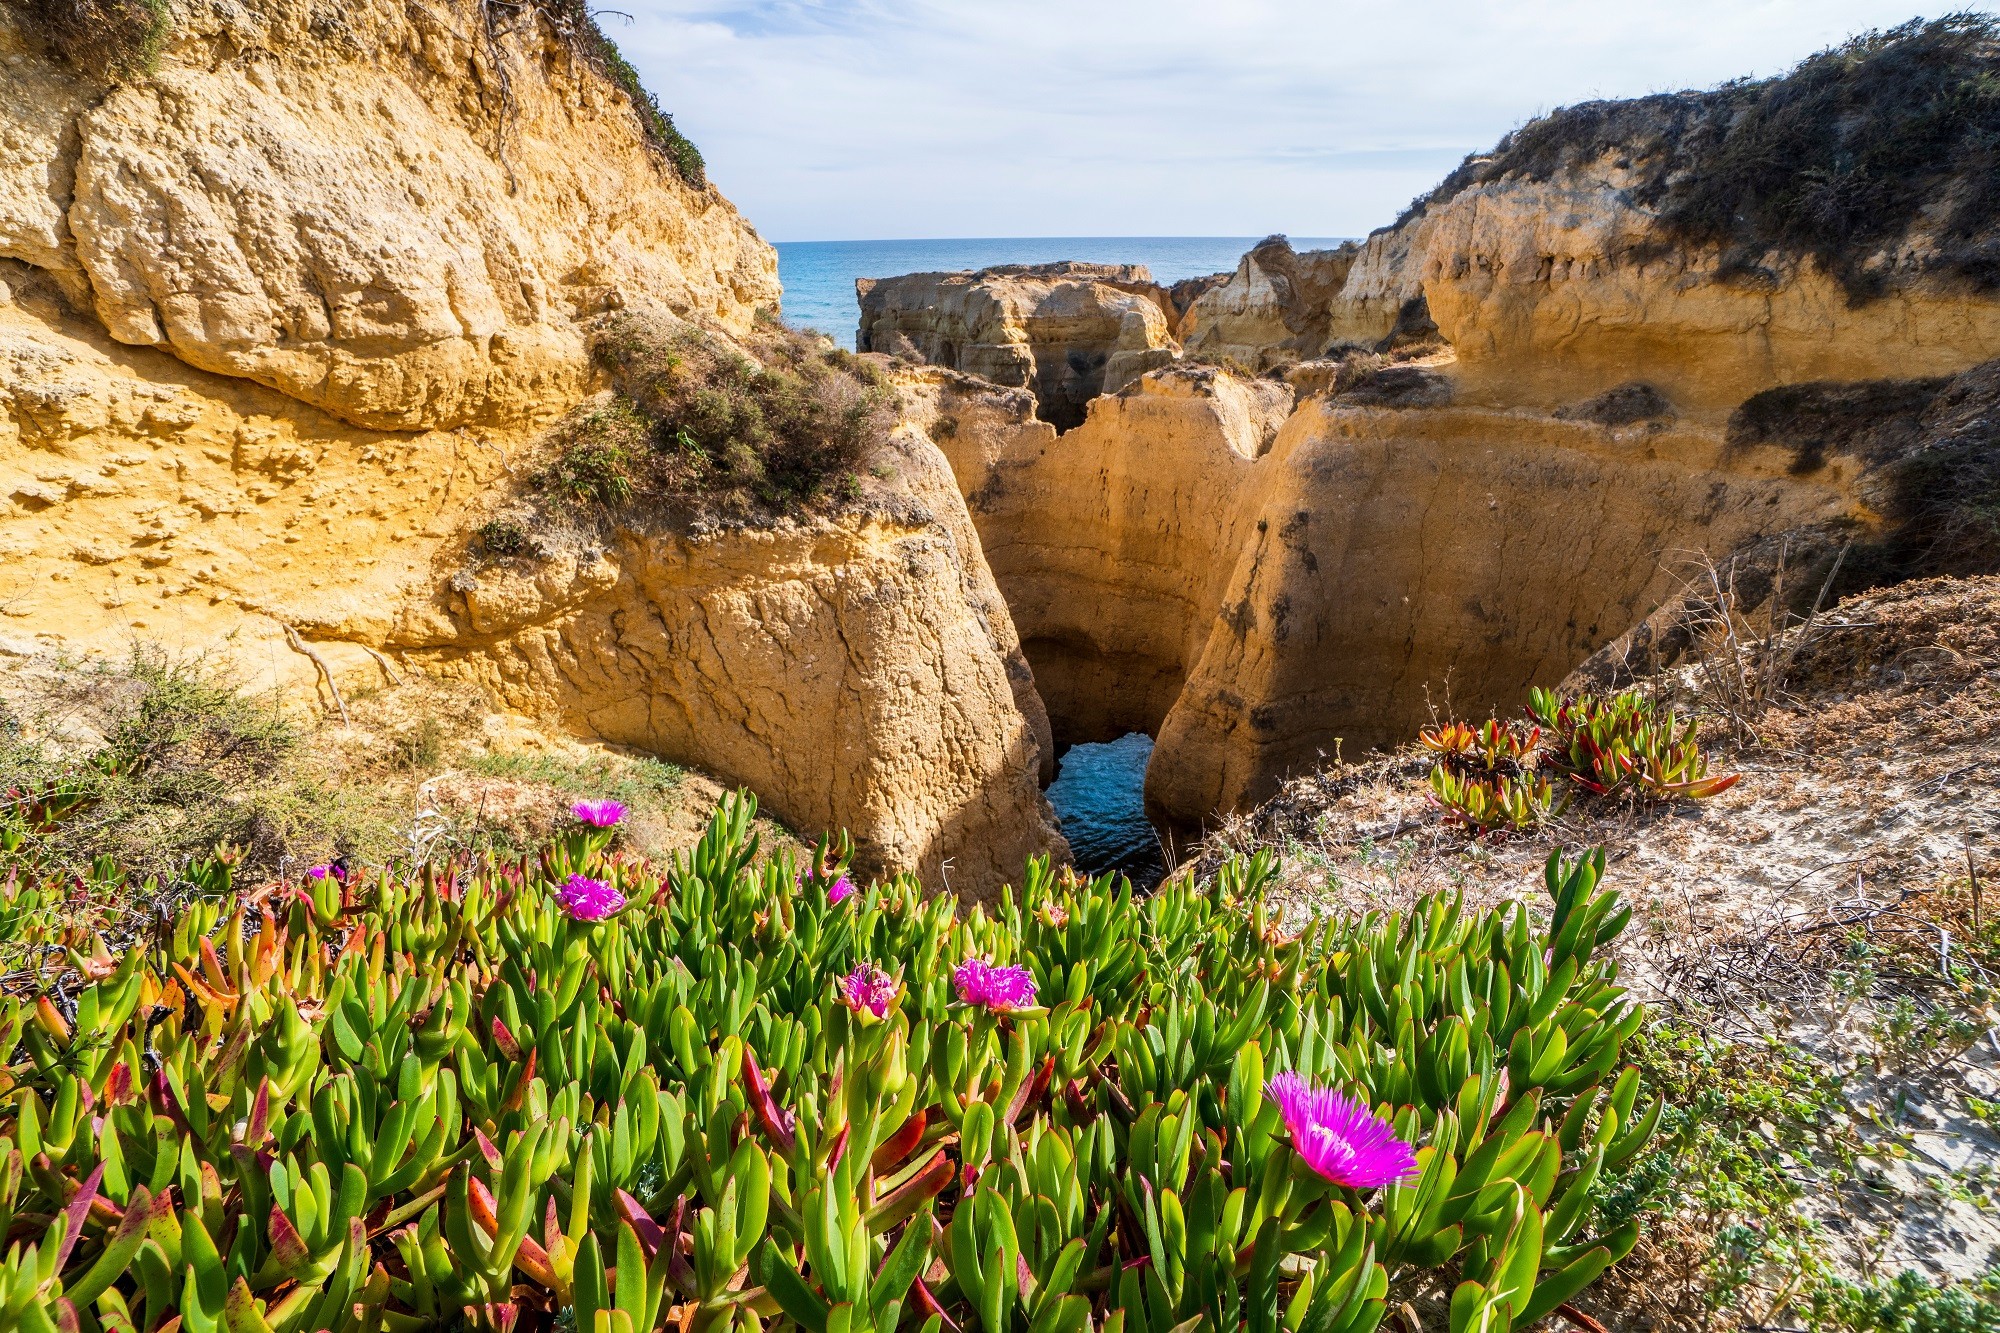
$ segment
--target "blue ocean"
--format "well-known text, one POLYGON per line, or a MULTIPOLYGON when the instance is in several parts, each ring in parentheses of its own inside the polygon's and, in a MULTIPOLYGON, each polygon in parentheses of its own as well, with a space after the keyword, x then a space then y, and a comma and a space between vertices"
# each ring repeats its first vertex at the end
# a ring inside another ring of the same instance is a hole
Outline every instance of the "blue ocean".
MULTIPOLYGON (((854 280, 923 272, 971 270, 999 264, 1068 261, 1145 264, 1160 284, 1231 270, 1260 237, 1060 237, 781 242, 777 243, 786 322, 828 333, 844 347, 852 348, 859 321, 854 280)), ((1341 238, 1291 238, 1300 250, 1335 246, 1341 238)))

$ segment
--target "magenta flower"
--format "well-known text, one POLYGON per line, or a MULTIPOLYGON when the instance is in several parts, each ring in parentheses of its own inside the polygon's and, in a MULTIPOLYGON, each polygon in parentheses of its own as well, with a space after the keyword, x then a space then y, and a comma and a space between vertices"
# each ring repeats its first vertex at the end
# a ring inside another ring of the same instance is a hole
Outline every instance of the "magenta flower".
POLYGON ((841 998, 856 1014, 865 1010, 878 1019, 885 1017, 888 1007, 900 992, 901 988, 893 976, 871 963, 863 962, 841 981, 841 998))
POLYGON ((606 881, 594 879, 578 874, 572 874, 556 892, 573 920, 592 922, 601 920, 625 906, 626 900, 623 894, 606 881))
POLYGON ((572 814, 582 822, 594 828, 603 829, 614 827, 623 819, 627 809, 619 802, 612 799, 578 801, 572 807, 572 814))
POLYGON ((312 880, 335 878, 333 866, 321 864, 310 867, 304 873, 304 878, 312 880))
POLYGON ((1266 1091, 1278 1105, 1296 1150, 1312 1170, 1333 1183, 1363 1189, 1384 1186, 1419 1172, 1412 1147, 1395 1136, 1391 1126, 1371 1112, 1366 1104, 1336 1090, 1312 1086, 1294 1072, 1282 1072, 1267 1082, 1266 1091))
POLYGON ((855 892, 857 888, 849 877, 842 875, 827 888, 827 901, 829 905, 837 905, 855 892))
POLYGON ((968 958, 953 973, 953 983, 960 1000, 966 1004, 984 1007, 995 1012, 1004 1012, 1034 1007, 1037 987, 1028 968, 1018 966, 996 967, 982 959, 968 958))

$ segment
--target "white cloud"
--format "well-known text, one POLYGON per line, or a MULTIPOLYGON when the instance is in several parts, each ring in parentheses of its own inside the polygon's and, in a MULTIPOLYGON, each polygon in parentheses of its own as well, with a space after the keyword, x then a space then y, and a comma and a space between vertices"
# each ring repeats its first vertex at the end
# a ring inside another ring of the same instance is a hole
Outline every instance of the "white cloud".
MULTIPOLYGON (((662 103, 707 156, 714 179, 768 236, 782 240, 949 236, 1360 234, 1383 223, 1460 159, 1535 113, 1585 98, 1630 96, 1773 73, 1854 32, 1912 18, 1911 0, 1414 0, 1395 6, 1344 0, 986 0, 622 0, 634 21, 600 17, 662 103)), ((1950 3, 1923 8, 1924 17, 1962 7, 1950 3)))

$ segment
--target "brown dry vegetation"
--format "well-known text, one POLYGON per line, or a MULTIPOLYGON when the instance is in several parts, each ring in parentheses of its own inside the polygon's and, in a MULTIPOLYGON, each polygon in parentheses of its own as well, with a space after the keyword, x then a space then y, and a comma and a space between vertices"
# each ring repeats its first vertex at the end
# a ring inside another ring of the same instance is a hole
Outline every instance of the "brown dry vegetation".
MULTIPOLYGON (((1413 750, 1338 765, 1294 779, 1274 801, 1220 829, 1194 859, 1268 847, 1281 854, 1292 910, 1355 912, 1404 905, 1424 891, 1455 889, 1475 901, 1540 900, 1539 865, 1552 847, 1608 846, 1611 880, 1636 906, 1621 947, 1626 979, 1659 1015, 1638 1054, 1673 1106, 1661 1143, 1617 1184, 1615 1205, 1651 1213, 1649 1238, 1584 1307, 1619 1329, 1756 1327, 1984 1329, 2000 1318, 1977 1283, 2000 1270, 2000 881, 2000 577, 1921 580, 1845 601, 1781 639, 1785 682, 1747 739, 1714 714, 1703 732, 1718 771, 1742 771, 1739 785, 1711 801, 1658 804, 1578 802, 1544 828, 1503 839, 1474 839, 1443 824, 1422 793, 1429 759, 1413 750), (1870 1313, 1892 1290, 1921 1297, 1904 1323, 1870 1313), (1943 1288, 1894 1287, 1906 1268, 1943 1288)), ((1642 685, 1685 708, 1704 709, 1701 656, 1642 685)))
MULTIPOLYGON (((507 852, 542 845, 578 798, 615 797, 632 809, 622 836, 633 849, 659 858, 693 844, 724 789, 710 778, 648 757, 550 736, 522 718, 498 712, 472 687, 402 673, 341 699, 346 715, 311 716, 247 690, 214 661, 138 646, 127 659, 0 658, 0 790, 46 791, 65 779, 87 796, 83 805, 42 838, 35 855, 81 873, 106 853, 137 876, 171 882, 187 863, 227 846, 238 848, 238 873, 254 882, 343 856, 359 864, 384 864, 398 856, 459 850, 507 852)), ((774 849, 790 836, 766 819, 765 842, 774 849)))
POLYGON ((615 321, 598 339, 596 358, 614 379, 615 393, 574 413, 554 431, 554 457, 535 479, 538 490, 559 508, 678 510, 743 519, 827 511, 860 495, 859 467, 894 424, 895 396, 874 366, 834 347, 822 337, 767 324, 740 344, 688 324, 630 316, 615 321))

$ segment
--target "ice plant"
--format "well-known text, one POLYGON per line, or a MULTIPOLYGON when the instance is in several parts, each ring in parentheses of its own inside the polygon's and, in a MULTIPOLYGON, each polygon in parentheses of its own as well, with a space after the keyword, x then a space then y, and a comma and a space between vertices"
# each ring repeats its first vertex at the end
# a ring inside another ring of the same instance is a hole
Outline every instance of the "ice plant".
POLYGON ((1275 1075, 1266 1086, 1267 1094, 1277 1103, 1297 1152, 1316 1173, 1335 1184, 1364 1189, 1383 1186, 1416 1174, 1419 1169, 1411 1146, 1397 1138, 1389 1124, 1373 1114, 1363 1102, 1331 1088, 1313 1087, 1293 1071, 1275 1075))
POLYGON ((558 895, 572 919, 589 922, 601 920, 625 906, 624 894, 606 881, 590 878, 580 874, 571 874, 558 890, 558 895))
POLYGON ((855 885, 849 877, 841 874, 827 889, 826 893, 828 905, 835 905, 843 901, 856 891, 855 885))
POLYGON ((626 808, 615 799, 577 801, 572 807, 572 814, 583 823, 597 829, 612 828, 621 822, 626 813, 626 808))
POLYGON ((885 1017, 889 1006, 900 992, 900 987, 893 976, 870 962, 862 962, 841 981, 841 999, 848 1007, 857 1013, 865 1011, 879 1019, 885 1017))
POLYGON ((1036 1003, 1036 985, 1028 968, 1018 966, 996 967, 981 958, 967 958, 953 973, 953 985, 961 1002, 999 1012, 1031 1008, 1036 1003))

